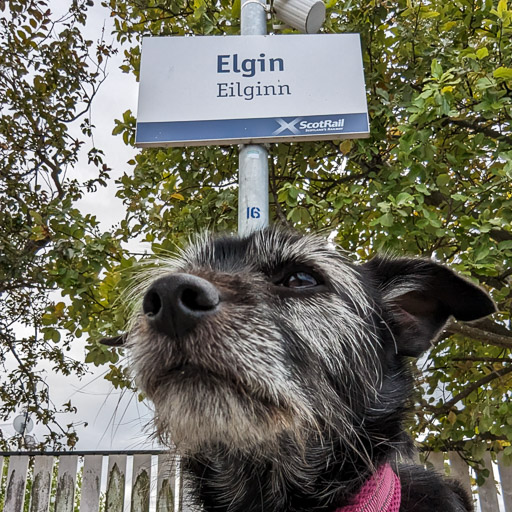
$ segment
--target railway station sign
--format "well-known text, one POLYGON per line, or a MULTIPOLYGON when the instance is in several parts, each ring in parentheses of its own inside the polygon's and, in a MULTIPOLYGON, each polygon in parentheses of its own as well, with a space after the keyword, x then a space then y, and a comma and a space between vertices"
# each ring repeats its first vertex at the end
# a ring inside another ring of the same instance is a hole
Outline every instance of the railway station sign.
POLYGON ((352 138, 360 138, 369 136, 369 127, 360 39, 358 34, 248 36, 150 37, 143 40, 136 133, 136 147, 217 145, 352 138))

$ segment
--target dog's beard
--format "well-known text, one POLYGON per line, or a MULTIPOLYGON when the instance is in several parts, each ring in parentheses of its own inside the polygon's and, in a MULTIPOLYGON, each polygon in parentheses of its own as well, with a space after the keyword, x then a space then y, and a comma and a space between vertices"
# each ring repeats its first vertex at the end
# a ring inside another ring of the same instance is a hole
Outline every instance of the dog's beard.
POLYGON ((222 445, 242 451, 254 449, 261 446, 276 443, 279 435, 284 431, 293 432, 301 429, 297 424, 299 416, 298 411, 292 411, 286 408, 257 398, 231 383, 221 381, 215 377, 203 376, 199 378, 170 383, 166 386, 161 386, 152 397, 156 411, 155 422, 160 438, 166 443, 172 440, 180 453, 194 453, 211 446, 222 445))
POLYGON ((278 348, 282 346, 282 340, 266 341, 265 346, 258 351, 259 357, 243 357, 246 351, 253 353, 260 343, 254 332, 249 336, 239 333, 239 342, 232 333, 227 338, 232 346, 218 353, 211 346, 216 344, 210 335, 210 347, 192 352, 182 351, 177 355, 168 350, 161 353, 157 347, 170 346, 169 340, 155 342, 155 349, 151 352, 143 347, 148 341, 148 336, 142 335, 143 327, 137 335, 132 335, 129 343, 132 347, 132 358, 138 385, 153 402, 155 409, 155 422, 160 439, 166 444, 171 440, 181 453, 194 452, 208 445, 223 444, 240 450, 253 449, 260 445, 274 443, 283 432, 303 432, 306 425, 312 425, 315 421, 311 413, 311 405, 284 366, 283 355, 278 348))

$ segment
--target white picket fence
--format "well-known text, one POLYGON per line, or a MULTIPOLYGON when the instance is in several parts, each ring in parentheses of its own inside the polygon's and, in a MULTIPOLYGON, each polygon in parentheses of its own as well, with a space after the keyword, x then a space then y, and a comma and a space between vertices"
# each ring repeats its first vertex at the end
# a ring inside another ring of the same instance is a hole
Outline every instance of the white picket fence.
POLYGON ((484 457, 483 461, 486 468, 490 473, 484 484, 479 487, 473 484, 474 478, 466 462, 461 458, 457 452, 430 452, 427 458, 427 464, 429 463, 438 471, 457 479, 474 499, 476 508, 482 512, 512 512, 512 466, 506 466, 503 462, 501 454, 498 454, 496 465, 492 463, 491 455, 488 451, 484 457))
MULTIPOLYGON (((115 512, 184 512, 188 509, 186 497, 187 491, 183 489, 178 462, 166 452, 156 451, 119 452, 72 452, 68 453, 0 452, 0 485, 0 512, 115 512)), ((512 512, 512 466, 504 466, 499 455, 497 464, 492 464, 490 454, 486 454, 485 463, 491 474, 482 487, 476 487, 467 463, 455 452, 445 453, 433 452, 427 455, 427 463, 439 471, 459 480, 465 488, 475 499, 477 508, 484 512, 512 512)))
POLYGON ((44 454, 31 452, 0 452, 0 475, 4 474, 1 468, 7 462, 7 475, 0 487, 0 512, 63 512, 96 512, 100 510, 105 512, 181 512, 179 493, 176 483, 177 477, 175 459, 166 452, 150 451, 129 452, 72 452, 66 453, 48 452, 44 454))

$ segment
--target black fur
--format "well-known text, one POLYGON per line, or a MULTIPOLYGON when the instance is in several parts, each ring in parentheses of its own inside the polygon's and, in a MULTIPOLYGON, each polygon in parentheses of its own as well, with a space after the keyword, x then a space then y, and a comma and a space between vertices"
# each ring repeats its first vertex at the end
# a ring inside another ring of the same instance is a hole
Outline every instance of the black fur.
POLYGON ((435 472, 427 470, 422 467, 414 466, 400 465, 397 472, 401 480, 402 492, 402 498, 400 511, 429 512, 437 511, 442 512, 446 511, 463 512, 474 510, 472 501, 458 482, 454 480, 442 477, 435 472))

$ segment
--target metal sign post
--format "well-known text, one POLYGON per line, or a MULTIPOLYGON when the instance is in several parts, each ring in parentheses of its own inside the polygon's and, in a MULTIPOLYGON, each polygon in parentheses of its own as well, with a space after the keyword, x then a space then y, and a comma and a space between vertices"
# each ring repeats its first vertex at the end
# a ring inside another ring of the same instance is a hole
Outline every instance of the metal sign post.
MULTIPOLYGON (((241 146, 239 157, 239 190, 238 231, 240 236, 245 236, 254 231, 267 227, 269 223, 268 182, 268 152, 264 146, 251 144, 241 146)), ((266 35, 266 0, 242 0, 241 7, 241 35, 266 35)))

